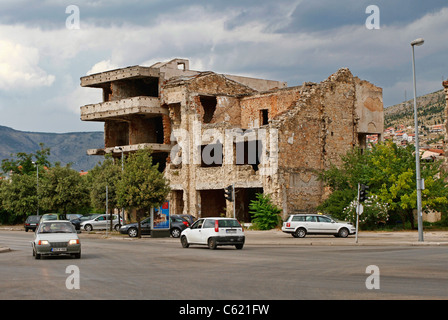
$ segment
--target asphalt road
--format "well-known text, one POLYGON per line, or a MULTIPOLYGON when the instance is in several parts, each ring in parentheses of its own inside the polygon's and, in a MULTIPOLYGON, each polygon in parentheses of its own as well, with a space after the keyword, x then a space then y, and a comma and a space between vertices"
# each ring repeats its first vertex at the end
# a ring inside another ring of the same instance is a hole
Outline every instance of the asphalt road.
POLYGON ((354 246, 334 245, 330 246, 261 244, 247 244, 241 251, 232 247, 220 247, 216 250, 210 250, 204 247, 192 246, 187 249, 182 248, 178 239, 171 238, 162 240, 149 238, 138 239, 118 238, 103 239, 81 234, 82 258, 54 257, 37 260, 33 258, 30 242, 34 236, 32 232, 0 230, 0 244, 8 246, 12 251, 0 253, 0 299, 20 300, 25 299, 51 300, 88 299, 112 300, 117 299, 136 300, 249 300, 354 299, 358 300, 423 299, 448 299, 448 246, 354 246), (66 269, 74 265, 79 272, 79 282, 73 281, 75 273, 66 269), (72 284, 79 283, 79 289, 67 288, 67 281, 72 284), (380 286, 369 290, 366 282, 380 286), (368 266, 374 266, 376 272, 367 271, 368 266))

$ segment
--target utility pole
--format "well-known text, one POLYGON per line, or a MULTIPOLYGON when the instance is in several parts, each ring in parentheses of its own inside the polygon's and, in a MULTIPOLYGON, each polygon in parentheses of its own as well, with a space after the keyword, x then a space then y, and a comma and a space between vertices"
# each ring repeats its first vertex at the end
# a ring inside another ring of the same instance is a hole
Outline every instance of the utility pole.
POLYGON ((420 158, 418 128, 417 100, 416 95, 416 80, 415 63, 414 46, 420 46, 424 43, 424 39, 420 38, 411 42, 412 52, 413 81, 414 93, 414 109, 415 143, 416 172, 417 201, 417 207, 418 229, 418 241, 423 242, 423 233, 422 210, 422 185, 420 167, 420 158))

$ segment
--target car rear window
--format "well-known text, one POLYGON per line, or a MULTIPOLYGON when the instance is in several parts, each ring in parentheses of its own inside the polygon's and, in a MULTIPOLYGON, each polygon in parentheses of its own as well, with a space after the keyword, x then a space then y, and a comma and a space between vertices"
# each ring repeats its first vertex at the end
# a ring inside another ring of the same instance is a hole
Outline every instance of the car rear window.
POLYGON ((242 227, 236 219, 231 219, 227 220, 228 219, 224 220, 218 220, 218 226, 221 227, 242 227))
POLYGON ((32 216, 28 217, 26 221, 29 222, 39 222, 39 221, 41 217, 39 216, 32 216))
POLYGON ((47 216, 46 214, 44 219, 47 220, 57 220, 58 218, 58 216, 54 214, 48 214, 47 216))
POLYGON ((305 216, 293 216, 292 219, 292 221, 305 221, 305 216))

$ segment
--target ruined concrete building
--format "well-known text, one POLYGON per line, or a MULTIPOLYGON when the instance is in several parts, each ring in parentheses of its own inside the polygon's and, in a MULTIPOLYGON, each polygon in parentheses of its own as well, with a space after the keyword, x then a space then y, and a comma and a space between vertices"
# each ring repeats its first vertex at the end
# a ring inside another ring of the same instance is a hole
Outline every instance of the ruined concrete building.
POLYGON ((364 146, 367 134, 383 134, 383 114, 382 89, 353 76, 348 69, 341 69, 320 83, 305 83, 300 86, 289 87, 284 82, 189 70, 189 60, 175 59, 168 62, 154 64, 150 67, 134 66, 81 77, 81 86, 103 89, 103 102, 81 107, 81 121, 104 121, 105 148, 87 150, 89 155, 103 155, 110 152, 117 157, 121 156, 120 146, 126 154, 145 146, 152 148, 153 157, 169 181, 172 191, 169 197, 172 214, 187 213, 202 217, 226 214, 231 217, 234 211, 239 221, 250 222, 249 203, 260 192, 268 193, 282 211, 283 216, 293 213, 314 210, 327 194, 322 182, 317 179, 316 170, 328 168, 331 163, 340 163, 340 156, 355 146, 364 146), (235 185, 236 201, 230 202, 225 199, 225 187, 235 185))

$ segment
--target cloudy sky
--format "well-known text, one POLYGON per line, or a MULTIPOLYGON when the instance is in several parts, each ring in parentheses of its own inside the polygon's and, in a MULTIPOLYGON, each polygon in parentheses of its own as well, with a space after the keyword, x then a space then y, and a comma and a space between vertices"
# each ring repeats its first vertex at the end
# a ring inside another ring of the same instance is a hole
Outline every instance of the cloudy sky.
POLYGON ((412 98, 411 40, 422 37, 426 44, 416 48, 417 84, 418 95, 440 90, 442 79, 448 79, 448 2, 444 0, 312 0, 279 0, 275 1, 253 0, 73 0, 0 0, 0 125, 24 131, 52 132, 103 131, 102 123, 80 121, 80 106, 101 101, 101 89, 80 88, 80 76, 105 70, 136 65, 148 65, 178 57, 190 59, 190 69, 250 76, 285 81, 290 85, 299 85, 306 81, 320 82, 341 67, 348 67, 353 74, 383 88, 384 107, 402 102, 406 96, 412 98), (371 20, 373 12, 365 13, 368 5, 376 5, 379 10, 379 19, 371 20), (366 28, 366 21, 379 25, 379 29, 366 28))

